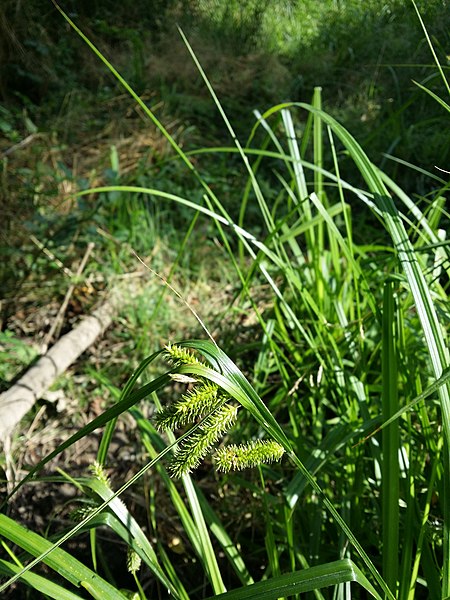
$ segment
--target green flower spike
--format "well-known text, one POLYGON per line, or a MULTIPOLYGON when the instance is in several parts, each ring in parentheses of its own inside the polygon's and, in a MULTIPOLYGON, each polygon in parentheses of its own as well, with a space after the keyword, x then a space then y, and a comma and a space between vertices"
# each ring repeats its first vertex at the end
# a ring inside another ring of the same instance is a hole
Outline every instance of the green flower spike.
MULTIPOLYGON (((174 430, 202 419, 204 420, 195 431, 180 443, 169 466, 169 470, 174 477, 180 477, 196 468, 218 439, 230 429, 236 420, 238 407, 226 403, 227 397, 217 385, 201 378, 195 380, 183 374, 173 374, 173 379, 194 383, 194 387, 169 406, 159 411, 156 416, 156 426, 161 430, 174 430)), ((234 445, 226 446, 217 451, 214 458, 218 470, 227 472, 233 469, 238 470, 256 466, 262 463, 269 463, 281 459, 285 449, 275 441, 263 441, 259 440, 238 446, 234 445)), ((174 366, 189 365, 205 365, 193 353, 186 349, 175 345, 167 345, 165 355, 174 366)))
POLYGON ((70 518, 76 522, 79 522, 83 520, 89 516, 95 511, 97 507, 95 506, 84 506, 73 510, 70 514, 70 518))
POLYGON ((212 383, 206 382, 198 385, 184 395, 178 400, 171 405, 162 409, 156 414, 155 423, 158 429, 171 430, 177 429, 195 421, 205 416, 216 408, 221 401, 220 395, 218 392, 218 386, 212 383))
POLYGON ((232 470, 240 470, 253 467, 263 463, 270 463, 281 459, 285 451, 283 447, 277 442, 269 440, 267 441, 259 440, 240 445, 233 445, 225 446, 217 451, 214 456, 216 467, 218 471, 228 472, 232 470))
POLYGON ((103 483, 109 488, 111 489, 111 486, 109 478, 105 471, 103 467, 99 462, 95 461, 89 468, 93 474, 95 478, 96 478, 103 483))
POLYGON ((194 364, 205 364, 195 357, 188 349, 175 345, 168 344, 165 348, 165 356, 171 363, 175 365, 194 364))
POLYGON ((133 573, 133 574, 138 572, 141 566, 142 560, 140 556, 131 548, 128 548, 127 555, 127 569, 129 573, 133 573))
POLYGON ((188 437, 180 446, 173 459, 169 467, 171 472, 174 477, 178 477, 190 472, 198 466, 211 447, 236 421, 238 408, 229 404, 225 404, 212 413, 192 436, 188 437))

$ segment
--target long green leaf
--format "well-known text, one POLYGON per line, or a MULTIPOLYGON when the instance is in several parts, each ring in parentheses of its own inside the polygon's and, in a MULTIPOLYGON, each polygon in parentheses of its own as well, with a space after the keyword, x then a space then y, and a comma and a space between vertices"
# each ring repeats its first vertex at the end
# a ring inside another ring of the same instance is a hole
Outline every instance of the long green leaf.
MULTIPOLYGON (((393 423, 383 430, 382 443, 382 511, 383 545, 383 575, 392 592, 396 594, 398 575, 399 553, 399 441, 399 423, 393 423)), ((382 396, 383 419, 387 420, 398 411, 398 378, 394 287, 392 281, 386 281, 384 289, 383 312, 383 327, 382 378, 383 383, 382 396)))
MULTIPOLYGON (((0 535, 17 545, 33 556, 37 557, 51 549, 51 551, 42 561, 67 580, 74 586, 88 588, 90 592, 95 598, 113 600, 125 600, 125 596, 110 584, 65 551, 59 548, 55 548, 53 543, 20 525, 5 515, 0 513, 0 535)), ((15 576, 24 577, 20 568, 15 571, 15 576)))
POLYGON ((431 52, 436 65, 438 69, 444 84, 450 96, 450 85, 444 73, 443 69, 437 56, 432 43, 426 27, 422 17, 415 1, 416 0, 412 0, 413 5, 416 11, 418 18, 420 22, 426 38, 431 52))
POLYGON ((226 590, 213 548, 204 517, 198 497, 191 477, 188 474, 183 476, 183 483, 196 527, 200 543, 202 555, 202 560, 212 586, 216 594, 220 594, 226 590))
MULTIPOLYGON (((20 580, 28 586, 43 594, 46 597, 53 598, 56 600, 83 600, 83 596, 79 596, 59 585, 51 581, 48 577, 44 577, 40 575, 29 572, 23 575, 20 580)), ((22 569, 17 565, 0 559, 0 574, 9 576, 17 573, 22 569)))
POLYGON ((443 106, 444 109, 450 113, 450 105, 445 102, 442 98, 426 87, 415 81, 414 82, 417 86, 428 94, 436 101, 443 106))
POLYGON ((340 584, 346 582, 357 582, 372 596, 378 600, 382 600, 380 596, 366 578, 351 560, 346 559, 282 575, 213 597, 222 600, 276 600, 280 598, 311 591, 326 587, 340 584))
POLYGON ((91 478, 87 480, 80 480, 83 484, 93 490, 103 501, 108 502, 109 509, 127 529, 130 537, 141 550, 141 552, 145 557, 145 561, 152 571, 158 578, 168 589, 172 589, 172 583, 166 575, 160 565, 156 554, 150 542, 123 502, 119 498, 115 497, 111 489, 103 482, 95 478, 91 478))

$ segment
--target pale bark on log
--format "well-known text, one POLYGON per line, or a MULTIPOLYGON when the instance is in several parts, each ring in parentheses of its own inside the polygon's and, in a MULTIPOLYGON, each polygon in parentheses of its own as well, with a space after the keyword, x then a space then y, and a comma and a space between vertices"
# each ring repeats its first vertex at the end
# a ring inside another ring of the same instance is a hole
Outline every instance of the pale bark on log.
POLYGON ((61 338, 8 390, 0 395, 0 441, 4 441, 12 432, 15 427, 36 402, 48 389, 57 377, 65 371, 111 324, 114 311, 112 304, 108 302, 101 306, 89 316, 85 318, 69 332, 61 338))

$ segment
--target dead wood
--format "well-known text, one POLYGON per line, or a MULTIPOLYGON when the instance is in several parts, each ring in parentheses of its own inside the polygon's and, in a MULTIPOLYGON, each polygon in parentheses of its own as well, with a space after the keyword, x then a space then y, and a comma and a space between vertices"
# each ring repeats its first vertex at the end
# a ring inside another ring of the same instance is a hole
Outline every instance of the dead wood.
POLYGON ((102 334, 111 324, 114 311, 113 305, 107 301, 89 316, 85 318, 69 332, 61 338, 8 390, 0 395, 0 441, 4 442, 7 437, 11 434, 14 428, 56 379, 60 375, 85 351, 91 346, 98 336, 102 334))

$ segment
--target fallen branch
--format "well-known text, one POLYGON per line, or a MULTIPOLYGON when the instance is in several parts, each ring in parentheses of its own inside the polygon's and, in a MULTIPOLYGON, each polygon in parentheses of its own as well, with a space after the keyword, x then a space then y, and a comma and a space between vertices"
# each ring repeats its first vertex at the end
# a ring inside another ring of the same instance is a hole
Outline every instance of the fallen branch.
POLYGON ((10 389, 0 395, 0 441, 5 442, 6 438, 11 434, 14 428, 50 386, 58 376, 64 372, 111 324, 114 308, 110 302, 106 302, 55 343, 46 354, 41 357, 10 389))

